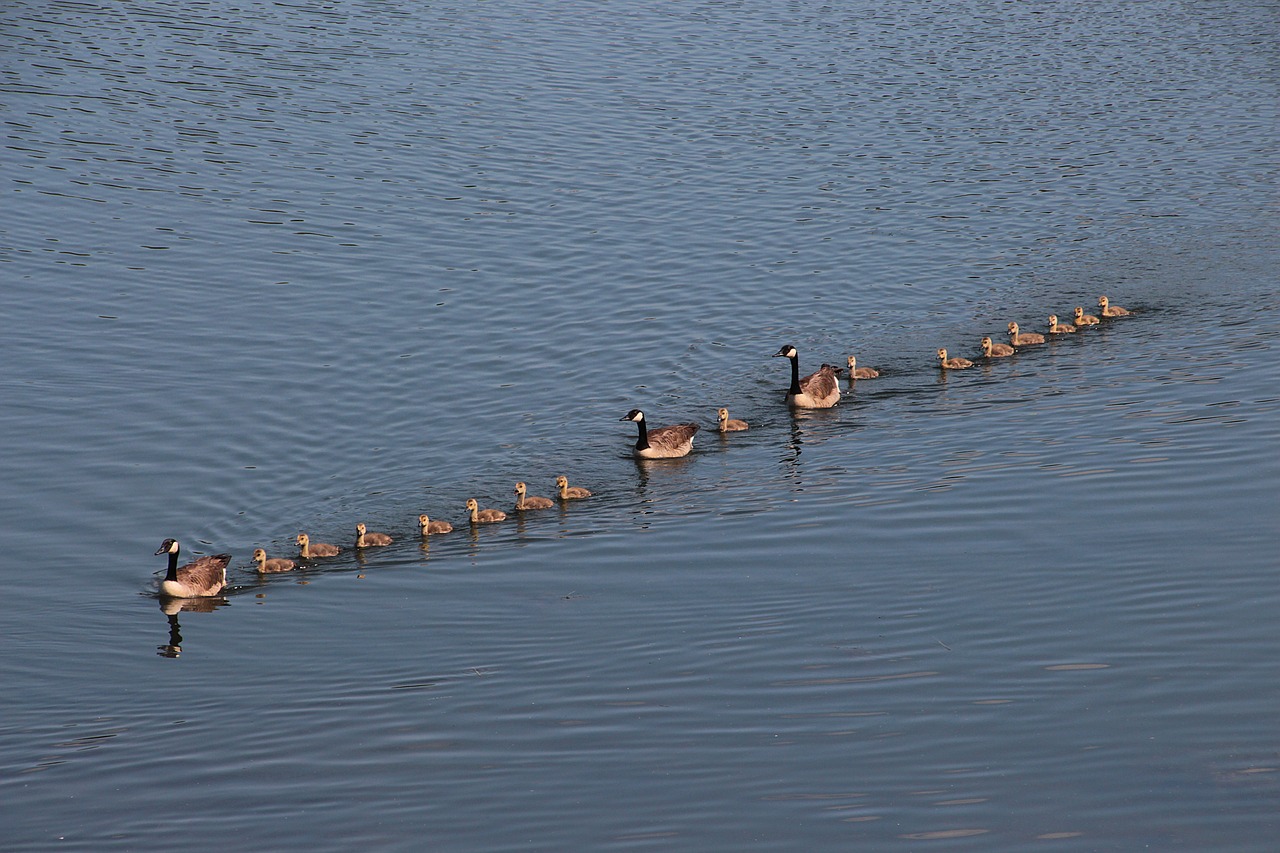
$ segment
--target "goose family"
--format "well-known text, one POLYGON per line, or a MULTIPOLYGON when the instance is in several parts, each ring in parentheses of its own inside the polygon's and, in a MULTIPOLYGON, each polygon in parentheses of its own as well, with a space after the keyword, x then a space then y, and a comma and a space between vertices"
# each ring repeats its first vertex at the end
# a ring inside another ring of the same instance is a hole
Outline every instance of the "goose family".
MULTIPOLYGON (((179 567, 180 545, 176 539, 166 538, 154 555, 167 555, 167 570, 157 589, 164 599, 208 598, 220 595, 227 587, 227 569, 232 557, 228 554, 207 555, 179 567)), ((797 347, 787 343, 773 355, 790 361, 790 382, 783 400, 792 409, 833 408, 840 401, 839 368, 824 362, 817 371, 801 378, 797 347)), ((638 431, 632 454, 638 459, 673 459, 688 456, 700 424, 690 422, 650 428, 642 409, 631 409, 621 420, 634 422, 638 431)), ((560 502, 591 498, 591 490, 570 484, 565 474, 555 477, 556 499, 529 495, 525 481, 515 482, 515 512, 549 508, 560 502)), ((989 335, 980 338, 981 356, 990 359, 1013 356, 1018 347, 1045 343, 1045 335, 1021 332, 1017 321, 1007 323, 1010 344, 995 343, 989 335)), ((1074 307, 1074 323, 1061 323, 1055 313, 1048 316, 1048 335, 1061 335, 1104 322, 1100 317, 1085 314, 1083 306, 1074 307)), ((304 531, 295 535, 301 561, 336 556, 343 550, 336 545, 312 541, 304 531)), ((256 548, 252 555, 258 574, 287 572, 300 567, 294 559, 268 557, 264 548, 256 548)), ((503 522, 508 515, 500 510, 480 507, 476 498, 468 498, 465 503, 471 525, 503 522)), ((392 545, 394 539, 388 534, 368 531, 364 522, 356 523, 355 549, 392 545)), ((424 548, 426 537, 452 532, 454 528, 449 521, 432 520, 425 512, 417 517, 424 548)), ((937 348, 935 358, 943 371, 972 368, 975 363, 967 358, 949 355, 947 348, 937 348)), ((730 418, 728 407, 718 407, 716 430, 722 434, 750 429, 746 421, 730 418)), ((879 370, 858 366, 855 355, 846 357, 851 392, 854 380, 879 378, 879 370)), ((1112 304, 1105 294, 1098 299, 1102 319, 1130 316, 1133 312, 1112 304)))

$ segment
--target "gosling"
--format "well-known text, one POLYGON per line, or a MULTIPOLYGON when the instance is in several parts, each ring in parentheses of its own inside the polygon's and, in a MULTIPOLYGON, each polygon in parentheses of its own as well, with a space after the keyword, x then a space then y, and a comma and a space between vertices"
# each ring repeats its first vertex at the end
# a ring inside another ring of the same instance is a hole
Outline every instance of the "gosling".
POLYGON ((721 406, 717 411, 717 430, 722 433, 748 430, 749 426, 745 421, 738 419, 730 419, 728 409, 721 406))
POLYGON ((299 533, 296 538, 300 551, 299 556, 303 559, 337 556, 341 550, 338 546, 326 543, 311 543, 307 533, 299 533))
POLYGON ((967 359, 960 357, 954 357, 948 358, 948 354, 946 348, 939 348, 937 351, 937 357, 940 363, 942 369, 965 369, 973 367, 973 362, 967 359))
POLYGON ((1010 343, 1015 346, 1021 346, 1037 344, 1041 344, 1045 342, 1045 337, 1037 333, 1019 333, 1019 325, 1015 322, 1008 323, 1008 330, 1010 338, 1010 343))
POLYGON ((486 509, 480 510, 477 502, 473 497, 467 500, 465 505, 470 514, 470 523, 474 525, 478 524, 499 522, 506 519, 506 513, 495 509, 486 509))
POLYGON ((564 500, 583 499, 592 496, 592 492, 586 488, 574 486, 569 486, 568 481, 566 476, 561 475, 556 478, 556 485, 558 489, 558 496, 560 500, 564 500))
POLYGON ((1060 323, 1056 314, 1049 316, 1048 321, 1049 325, 1048 332, 1055 335, 1059 334, 1074 333, 1077 331, 1077 326, 1070 324, 1060 323))
POLYGON ((453 525, 446 521, 431 521, 428 515, 422 513, 418 518, 421 535, 425 537, 434 534, 445 534, 453 531, 453 525))
POLYGON ((1076 327, 1084 325, 1094 325, 1101 322, 1097 316, 1085 314, 1082 306, 1077 306, 1074 310, 1074 317, 1073 321, 1076 327))
POLYGON ((1013 355, 1015 351, 1013 347, 1009 345, 1001 343, 994 343, 991 338, 988 336, 982 338, 980 343, 983 355, 985 358, 1005 357, 1013 355))
POLYGON ((257 570, 260 574, 286 572, 295 569, 297 565, 292 559, 278 558, 268 559, 264 549, 258 547, 253 553, 253 559, 257 564, 257 570))
POLYGON ((194 598, 215 596, 222 592, 226 585, 226 568, 232 558, 229 554, 207 555, 180 567, 177 563, 181 547, 176 539, 166 538, 154 555, 168 554, 167 574, 160 584, 160 595, 175 598, 194 598))
POLYGON ((527 485, 522 481, 515 484, 514 494, 516 495, 515 509, 519 511, 550 508, 554 506, 554 502, 549 498, 536 496, 527 496, 527 485))
POLYGON ((368 532, 365 524, 363 522, 357 524, 356 528, 357 532, 355 547, 358 548, 382 546, 386 546, 392 544, 393 540, 391 536, 377 532, 368 532))
POLYGON ((851 382, 860 379, 872 379, 880 377, 880 373, 877 369, 864 367, 857 367, 857 360, 855 356, 851 355, 847 357, 848 377, 851 382))
POLYGON ((1108 297, 1104 295, 1099 297, 1098 303, 1100 307, 1100 313, 1102 317, 1110 318, 1130 315, 1131 312, 1121 307, 1110 305, 1108 297))

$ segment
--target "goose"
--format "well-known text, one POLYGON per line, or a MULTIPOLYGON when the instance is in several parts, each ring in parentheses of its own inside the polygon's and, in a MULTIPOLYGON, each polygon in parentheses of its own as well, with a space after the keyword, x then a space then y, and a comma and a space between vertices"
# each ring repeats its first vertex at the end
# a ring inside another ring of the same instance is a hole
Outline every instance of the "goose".
POLYGON ((446 521, 431 521, 428 515, 422 513, 418 518, 421 535, 425 537, 432 534, 443 534, 452 532, 453 528, 452 524, 446 521))
POLYGON ((500 510, 490 509, 480 510, 477 502, 473 497, 467 500, 465 505, 470 514, 470 520, 471 524, 475 524, 499 522, 506 519, 506 514, 500 510))
POLYGON ((299 533, 296 538, 300 551, 299 556, 304 559, 336 556, 341 550, 338 546, 326 543, 311 543, 307 533, 299 533))
POLYGON ((721 406, 717 411, 717 430, 722 433, 748 430, 749 426, 745 421, 737 419, 730 419, 728 409, 721 406))
POLYGON ((873 368, 861 367, 857 367, 857 361, 855 356, 851 355, 847 357, 848 372, 848 377, 851 382, 858 379, 871 379, 880 377, 880 372, 873 368))
POLYGON ((356 528, 357 532, 355 547, 359 548, 390 545, 393 541, 392 537, 383 533, 373 532, 367 532, 366 525, 362 522, 357 524, 356 528))
POLYGON ((786 404, 798 408, 831 408, 839 401, 841 394, 835 371, 830 365, 824 364, 817 372, 800 379, 798 364, 798 352, 793 345, 784 345, 773 357, 787 357, 791 363, 791 382, 785 397, 786 404))
POLYGON ((991 338, 988 336, 982 338, 980 343, 983 354, 986 358, 1004 357, 1012 355, 1015 351, 1013 347, 1007 344, 1000 343, 998 344, 994 343, 991 338))
POLYGON ((637 458, 674 458, 686 456, 691 450, 693 437, 700 427, 695 423, 686 423, 647 429, 644 413, 638 409, 634 409, 619 420, 636 422, 638 426, 638 436, 633 453, 637 458))
POLYGON ((1008 323, 1008 330, 1010 338, 1010 343, 1016 346, 1020 346, 1045 343, 1045 339, 1043 335, 1036 333, 1019 333, 1019 325, 1015 322, 1008 323))
POLYGON ((1099 318, 1093 315, 1086 315, 1082 306, 1077 306, 1074 310, 1074 317, 1073 322, 1078 327, 1082 325, 1092 325, 1100 323, 1099 318))
POLYGON ((1056 314, 1049 316, 1048 320, 1049 326, 1048 330, 1050 334, 1058 334, 1073 333, 1078 330, 1075 325, 1064 323, 1060 323, 1056 314))
POLYGON ((956 357, 948 358, 947 350, 944 348, 937 349, 937 357, 940 363, 941 369, 965 369, 973 366, 973 362, 967 359, 960 357, 956 357))
POLYGON ((553 507, 554 503, 550 498, 535 496, 527 496, 527 485, 522 481, 515 484, 514 494, 516 495, 515 510, 520 511, 534 509, 543 509, 553 507))
POLYGON ((591 496, 592 492, 583 487, 569 486, 568 481, 566 476, 561 475, 556 478, 556 485, 558 489, 558 496, 560 500, 583 499, 591 496))
POLYGON ((226 568, 232 557, 228 554, 223 554, 203 556, 181 567, 177 565, 180 548, 178 541, 167 537, 154 555, 168 554, 168 564, 166 576, 160 585, 160 594, 176 598, 192 598, 218 595, 226 587, 226 568))
POLYGON ((253 559, 257 564, 257 571, 262 574, 284 572, 292 570, 298 565, 293 560, 282 558, 276 558, 268 559, 264 549, 258 547, 253 553, 253 559))
POLYGON ((1108 297, 1104 295, 1099 297, 1098 303, 1100 307, 1100 316, 1109 318, 1129 315, 1131 312, 1121 307, 1110 305, 1108 297))

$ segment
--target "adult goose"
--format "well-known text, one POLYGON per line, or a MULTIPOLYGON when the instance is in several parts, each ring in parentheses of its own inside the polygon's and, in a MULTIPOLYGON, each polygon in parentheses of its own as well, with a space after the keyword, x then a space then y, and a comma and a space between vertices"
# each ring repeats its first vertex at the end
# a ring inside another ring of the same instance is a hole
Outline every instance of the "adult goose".
POLYGON ((638 436, 633 452, 636 457, 648 459, 684 457, 691 451, 693 438, 700 427, 695 423, 685 423, 648 429, 644 413, 638 409, 634 409, 619 420, 636 422, 638 430, 638 436))
POLYGON ((786 404, 795 408, 831 408, 840 400, 841 394, 835 369, 825 364, 816 372, 802 378, 799 376, 798 353, 793 345, 785 345, 773 356, 789 358, 791 367, 791 382, 785 397, 786 404))
POLYGON ((222 592, 226 585, 226 568, 232 557, 228 554, 220 554, 201 557, 183 566, 177 566, 180 547, 178 541, 167 537, 155 554, 168 554, 167 573, 160 585, 160 593, 165 596, 177 598, 192 598, 214 596, 222 592))

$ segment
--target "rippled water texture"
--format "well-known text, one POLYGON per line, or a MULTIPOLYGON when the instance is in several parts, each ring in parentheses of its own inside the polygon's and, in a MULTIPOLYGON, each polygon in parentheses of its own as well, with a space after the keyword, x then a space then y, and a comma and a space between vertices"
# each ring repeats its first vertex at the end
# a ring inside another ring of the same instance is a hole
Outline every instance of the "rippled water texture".
POLYGON ((344 850, 1272 850, 1280 825, 1277 377, 1271 343, 1277 306, 1277 7, 1273 2, 517 3, 8 3, 1 24, 0 277, 5 286, 0 481, 7 544, 0 574, 0 846, 6 850, 269 849, 344 850), (1105 294, 1136 314, 962 372, 940 373, 934 350, 969 356, 1013 319, 1032 332, 1105 294), (156 546, 172 535, 188 555, 233 553, 227 595, 179 610, 155 599, 156 546), (835 410, 791 415, 782 404, 789 342, 807 371, 854 354, 884 375, 858 383, 835 410), (561 472, 596 496, 468 531, 462 503, 510 509, 515 480, 546 496, 561 472), (694 420, 705 426, 686 460, 636 464, 631 407, 658 424, 694 420), (292 555, 298 530, 346 550, 291 574, 257 577, 249 554, 292 555), (352 551, 356 522, 396 538, 390 547, 352 551), (414 522, 423 511, 460 529, 423 543, 414 522), (752 427, 722 439, 710 429, 720 405, 752 427))

